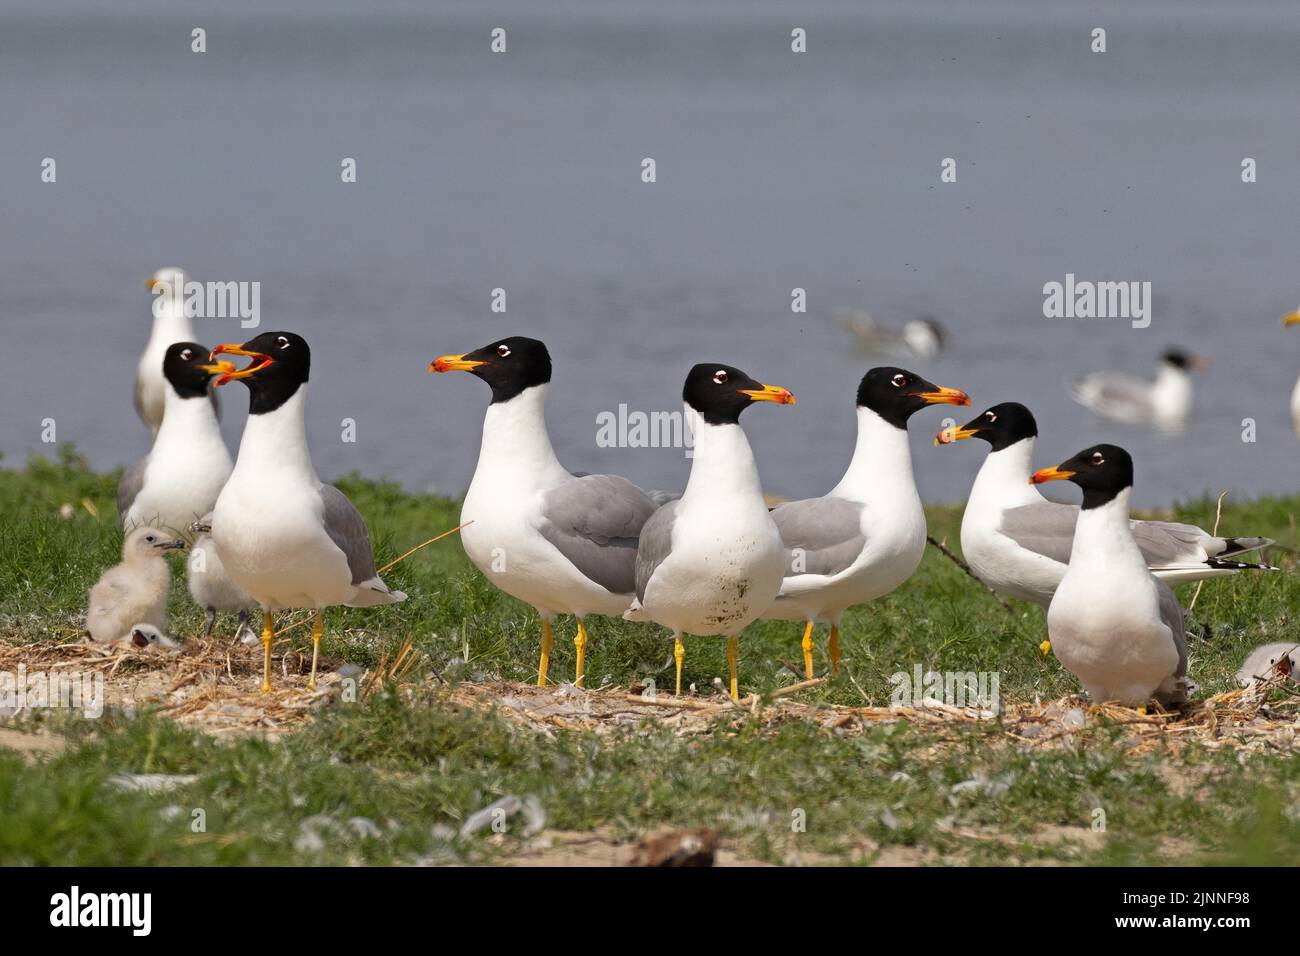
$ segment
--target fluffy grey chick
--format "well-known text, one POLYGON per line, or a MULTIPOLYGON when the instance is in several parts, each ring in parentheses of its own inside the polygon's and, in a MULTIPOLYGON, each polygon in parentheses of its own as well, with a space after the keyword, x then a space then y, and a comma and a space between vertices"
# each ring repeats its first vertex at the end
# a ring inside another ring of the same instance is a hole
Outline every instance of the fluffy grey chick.
POLYGON ((149 624, 165 632, 167 619, 167 604, 170 588, 170 569, 164 556, 168 550, 185 548, 186 543, 152 527, 141 527, 129 532, 124 541, 121 563, 106 570, 90 591, 88 603, 86 629, 91 640, 99 642, 115 641, 127 634, 139 623, 149 624))
POLYGON ((193 522, 189 528, 196 536, 192 545, 186 572, 188 589, 193 600, 206 611, 205 637, 211 636, 217 611, 239 610, 238 636, 246 626, 250 608, 254 603, 250 597, 237 587, 227 574, 211 534, 212 516, 210 512, 202 518, 193 522))
POLYGON ((1271 643, 1256 648, 1248 655, 1237 674, 1237 680, 1244 687, 1249 687, 1262 680, 1268 679, 1278 672, 1289 675, 1293 679, 1300 679, 1300 643, 1292 641, 1271 643))
POLYGON ((178 650, 182 647, 180 643, 153 625, 141 622, 134 625, 128 634, 119 639, 119 643, 142 649, 151 647, 164 650, 178 650))

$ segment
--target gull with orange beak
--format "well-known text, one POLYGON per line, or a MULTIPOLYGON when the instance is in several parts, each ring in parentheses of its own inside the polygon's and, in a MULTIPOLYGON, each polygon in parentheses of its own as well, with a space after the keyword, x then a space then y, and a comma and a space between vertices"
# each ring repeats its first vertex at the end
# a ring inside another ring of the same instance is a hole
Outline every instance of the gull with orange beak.
MULTIPOLYGON (((1290 403, 1290 411, 1296 436, 1300 439, 1300 378, 1298 378, 1291 394, 1290 403)), ((1300 324, 1300 308, 1283 316, 1281 323, 1283 327, 1300 324)))
POLYGON ((769 606, 780 588, 785 561, 780 534, 766 506, 753 453, 738 420, 741 413, 755 402, 794 405, 795 397, 783 387, 759 383, 736 367, 706 362, 692 367, 683 388, 683 400, 694 438, 694 451, 688 484, 680 499, 665 504, 649 518, 641 532, 636 559, 636 603, 623 616, 630 620, 651 620, 672 630, 676 668, 676 692, 680 695, 684 655, 683 634, 726 636, 731 697, 737 699, 738 639, 740 632, 769 606))
POLYGON ((407 595, 390 589, 377 574, 367 526, 357 509, 338 489, 321 481, 314 470, 306 440, 304 418, 311 353, 305 339, 291 332, 266 332, 241 345, 221 344, 212 353, 249 357, 248 367, 226 370, 217 384, 241 380, 250 391, 250 408, 235 467, 212 509, 211 535, 232 583, 263 608, 264 694, 270 691, 271 646, 274 636, 273 613, 281 609, 314 609, 312 669, 308 687, 314 689, 324 608, 337 605, 360 607, 401 602, 407 595))
POLYGON ((1083 496, 1067 568, 1046 611, 1051 648, 1064 666, 1079 678, 1088 694, 1098 703, 1112 701, 1131 707, 1145 706, 1153 696, 1163 704, 1181 704, 1195 687, 1187 680, 1187 648, 1181 608, 1153 576, 1130 528, 1129 509, 1134 473, 1132 458, 1124 449, 1106 443, 1085 449, 1060 465, 1039 470, 1027 479, 1031 485, 1064 479, 1082 488, 1083 496))
POLYGON ((126 470, 117 489, 118 518, 126 530, 150 524, 178 537, 187 534, 191 523, 211 510, 233 467, 210 397, 209 384, 212 379, 235 369, 232 363, 210 361, 208 348, 197 343, 183 341, 167 346, 160 362, 165 386, 164 397, 165 410, 151 452, 126 470))
MULTIPOLYGON (((180 342, 191 342, 195 337, 192 320, 184 311, 184 287, 190 278, 184 270, 173 267, 160 269, 144 285, 154 295, 151 301, 153 318, 150 335, 138 364, 133 397, 136 412, 156 437, 161 426, 165 410, 167 385, 163 370, 163 360, 169 345, 180 342)), ((215 410, 219 413, 215 391, 208 394, 215 410)))
POLYGON ((1172 347, 1163 353, 1155 381, 1149 381, 1119 372, 1107 371, 1095 372, 1071 383, 1068 389, 1073 399, 1102 417, 1123 423, 1152 425, 1165 430, 1180 430, 1186 423, 1193 405, 1193 386, 1189 372, 1205 369, 1208 360, 1172 347))
POLYGON ((926 540, 926 519, 914 479, 907 427, 912 414, 934 405, 970 405, 969 397, 961 390, 937 386, 910 371, 892 367, 871 368, 860 381, 856 396, 857 444, 841 482, 823 497, 785 502, 771 512, 786 548, 785 576, 774 602, 761 616, 765 619, 805 621, 802 647, 807 678, 813 678, 813 627, 819 622, 830 624, 829 656, 833 675, 838 673, 840 659, 839 626, 843 613, 851 606, 866 603, 893 591, 914 573, 923 556, 926 540))
POLYGON ((429 364, 430 373, 466 371, 490 385, 492 396, 484 421, 478 463, 461 511, 461 541, 472 562, 502 591, 533 606, 541 616, 542 638, 537 684, 546 686, 553 638, 552 625, 558 614, 573 614, 577 620, 575 685, 583 686, 588 638, 584 619, 590 614, 620 616, 633 602, 637 541, 643 525, 659 504, 654 498, 625 479, 614 475, 573 475, 561 465, 552 448, 545 419, 544 403, 552 372, 550 354, 542 341, 514 335, 467 354, 442 356, 429 364))
MULTIPOLYGON (((1047 606, 1066 571, 1080 509, 1077 505, 1049 500, 1024 479, 1031 473, 1038 431, 1035 417, 1025 405, 1008 401, 990 407, 964 425, 943 429, 934 440, 940 446, 974 438, 988 443, 989 451, 974 481, 962 519, 961 544, 963 555, 976 577, 997 593, 1047 606)), ((1219 536, 1191 524, 1161 521, 1131 521, 1132 534, 1152 573, 1169 585, 1235 574, 1245 570, 1264 570, 1268 566, 1243 562, 1237 558, 1273 543, 1266 537, 1219 536)))

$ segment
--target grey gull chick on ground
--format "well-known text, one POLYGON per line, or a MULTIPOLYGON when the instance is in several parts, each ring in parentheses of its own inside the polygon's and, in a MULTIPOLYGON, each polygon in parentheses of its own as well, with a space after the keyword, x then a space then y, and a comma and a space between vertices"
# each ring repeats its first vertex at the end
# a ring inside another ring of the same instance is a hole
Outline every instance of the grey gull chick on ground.
POLYGON ((684 655, 683 634, 726 636, 731 697, 737 699, 738 635, 771 604, 782 584, 786 553, 777 526, 767 508, 751 447, 739 422, 739 415, 755 401, 795 404, 795 397, 784 387, 762 384, 734 366, 705 362, 692 367, 683 389, 684 409, 693 429, 694 451, 689 479, 682 497, 659 508, 642 527, 636 558, 636 602, 623 616, 630 620, 651 620, 672 630, 676 668, 676 694, 680 695, 684 655))
POLYGON ((502 591, 535 607, 542 621, 542 639, 537 684, 546 685, 553 638, 552 625, 557 614, 573 614, 577 620, 575 685, 583 686, 588 637, 584 619, 590 614, 621 616, 634 598, 637 537, 658 503, 646 492, 618 475, 573 475, 557 460, 545 421, 545 400, 552 374, 552 362, 545 344, 535 339, 513 335, 469 353, 441 356, 430 363, 429 372, 467 371, 488 384, 492 395, 484 420, 478 462, 461 510, 461 541, 472 562, 502 591))
POLYGON ((185 541, 154 527, 140 527, 126 533, 122 550, 122 562, 105 570, 89 593, 86 623, 87 634, 93 642, 113 642, 128 634, 133 626, 140 623, 151 625, 165 632, 167 624, 167 604, 170 591, 171 571, 165 557, 167 551, 186 547, 185 541))
POLYGON ((212 353, 250 357, 248 367, 223 374, 216 385, 239 379, 250 389, 250 408, 235 466, 213 509, 212 534, 229 578, 263 608, 262 640, 264 652, 262 693, 269 693, 274 611, 298 608, 314 609, 312 670, 308 686, 314 688, 325 607, 340 605, 360 607, 401 602, 407 595, 390 589, 377 574, 367 525, 353 504, 336 488, 320 481, 312 464, 305 433, 305 405, 311 353, 305 340, 293 332, 266 332, 241 345, 221 344, 212 353))
POLYGON ((211 636, 217 612, 222 611, 239 611, 236 637, 240 637, 246 626, 250 610, 256 603, 231 580, 221 560, 219 550, 211 536, 212 516, 210 512, 190 525, 190 529, 195 535, 186 564, 186 576, 189 593, 198 606, 206 610, 204 637, 211 636))
POLYGON ((870 369, 861 379, 856 394, 857 440, 849 466, 839 483, 823 497, 784 502, 771 511, 788 554, 784 580, 773 604, 761 616, 765 619, 806 621, 802 644, 806 677, 813 678, 813 629, 816 622, 830 623, 829 653, 833 675, 839 672, 839 623, 846 609, 875 599, 894 590, 914 573, 923 556, 926 540, 925 513, 915 484, 907 428, 908 420, 917 411, 936 404, 969 405, 969 397, 960 390, 937 386, 912 372, 891 366, 870 369))

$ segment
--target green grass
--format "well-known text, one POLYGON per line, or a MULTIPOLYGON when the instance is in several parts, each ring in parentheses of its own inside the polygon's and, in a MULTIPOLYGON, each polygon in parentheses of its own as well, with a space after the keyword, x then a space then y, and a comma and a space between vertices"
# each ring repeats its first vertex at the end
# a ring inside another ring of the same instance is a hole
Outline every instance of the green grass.
MULTIPOLYGON (((1300 846, 1300 763, 1289 755, 1190 748, 1180 755, 1125 756, 1118 729, 1093 735, 1087 747, 1017 749, 994 727, 976 728, 943 747, 922 728, 900 724, 846 737, 801 721, 763 728, 740 716, 709 735, 682 738, 650 723, 603 735, 562 731, 543 736, 496 714, 465 711, 424 681, 415 689, 328 708, 307 728, 276 743, 248 739, 220 742, 147 713, 131 718, 114 711, 95 721, 55 713, 1 721, 0 726, 51 730, 69 740, 61 754, 25 760, 0 747, 0 863, 173 864, 488 862, 510 858, 520 839, 454 836, 464 818, 504 794, 535 795, 547 811, 547 827, 629 838, 661 826, 718 825, 743 854, 765 860, 973 862, 1061 861, 1132 864, 1294 861, 1300 846), (119 793, 106 780, 120 772, 198 774, 197 782, 168 794, 119 793), (302 821, 319 815, 336 822, 318 826, 319 849, 301 848, 302 821), (348 827, 354 816, 375 822, 380 836, 364 838, 348 827), (1096 806, 1106 811, 1104 838, 1089 831, 1096 806), (952 786, 973 779, 996 781, 993 792, 952 786), (202 809, 206 831, 192 832, 195 809, 202 809), (800 810, 807 820, 803 833, 791 829, 800 810)), ((932 548, 917 574, 893 595, 850 613, 843 628, 844 673, 800 699, 855 704, 888 702, 890 674, 899 670, 998 671, 1004 701, 1054 697, 1078 690, 1071 676, 1036 650, 1045 632, 1041 610, 1017 604, 1014 616, 932 548)), ((96 475, 70 452, 54 463, 34 458, 24 471, 0 471, 0 641, 78 639, 87 590, 121 547, 113 518, 114 476, 96 475)), ((400 607, 328 612, 325 652, 365 665, 409 636, 444 680, 496 677, 527 681, 535 676, 539 624, 534 612, 491 588, 451 538, 418 552, 385 576, 410 596, 400 607)), ((1207 692, 1227 689, 1242 658, 1256 644, 1295 636, 1291 618, 1300 590, 1294 574, 1276 573, 1210 581, 1197 602, 1192 674, 1207 692)), ((351 477, 339 483, 370 522, 380 564, 457 522, 458 503, 351 477)), ((587 684, 671 681, 670 644, 652 625, 594 619, 587 684)), ((742 689, 770 690, 800 679, 799 629, 788 623, 751 626, 742 639, 742 689)), ((1224 527, 1294 545, 1299 498, 1226 505, 1224 527)), ((721 640, 689 640, 684 678, 703 686, 727 672, 721 640)), ((171 607, 173 632, 197 633, 203 614, 189 604, 178 560, 171 607)), ((930 532, 957 550, 960 508, 929 508, 930 532)), ((572 620, 558 626, 552 677, 572 675, 572 620)), ((1202 500, 1174 510, 1180 519, 1212 524, 1215 503, 1202 500)))

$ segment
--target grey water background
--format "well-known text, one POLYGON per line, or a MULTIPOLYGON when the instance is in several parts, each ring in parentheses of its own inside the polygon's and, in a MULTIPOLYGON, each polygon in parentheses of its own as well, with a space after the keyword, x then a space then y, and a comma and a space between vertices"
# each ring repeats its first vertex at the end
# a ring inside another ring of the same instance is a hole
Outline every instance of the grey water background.
MULTIPOLYGON (((938 383, 966 388, 976 407, 1020 399, 1038 414, 1042 466, 1103 438, 1129 447, 1138 462, 1136 501, 1151 506, 1225 489, 1248 496, 1300 488, 1286 402, 1300 366, 1300 338, 1277 323, 1300 299, 1300 6, 1292 2, 722 2, 508 2, 335 4, 121 0, 113 5, 5 0, 0 10, 0 293, 4 356, 0 385, 0 466, 15 467, 36 451, 46 417, 98 467, 121 466, 147 450, 147 432, 131 412, 131 381, 151 320, 144 280, 160 265, 182 264, 198 279, 261 281, 263 329, 296 329, 314 346, 308 429, 317 470, 328 479, 349 471, 458 495, 472 477, 487 389, 468 375, 429 376, 428 360, 516 333, 544 338, 556 360, 548 420, 559 455, 572 470, 613 470, 649 487, 681 488, 690 465, 679 449, 597 448, 596 416, 603 411, 677 409, 684 371, 696 361, 726 361, 797 393, 795 408, 755 407, 744 419, 769 491, 797 497, 825 492, 838 478, 853 448, 855 383, 872 361, 857 355, 833 310, 863 307, 889 325, 930 312, 952 330, 952 350, 934 361, 900 360, 938 383), (1066 398, 1064 381, 1100 367, 1147 374, 1170 342, 1209 355, 1191 428, 1177 437, 1101 422, 1066 398), (1155 321, 1143 331, 1122 320, 1045 320, 1042 287, 1070 271, 1082 279, 1152 281, 1155 321), (958 159, 958 183, 939 183, 940 159, 958 159), (1092 27, 1108 29, 1108 53, 1089 52, 1092 27), (358 183, 340 183, 341 158, 358 159, 358 183), (489 53, 489 31, 507 29, 508 53, 489 53), (791 288, 808 289, 808 313, 791 314, 791 288), (808 53, 790 52, 792 27, 808 29, 808 53), (207 29, 208 53, 190 53, 192 27, 207 29), (1240 182, 1242 157, 1258 160, 1259 182, 1240 182), (58 183, 39 181, 44 156, 58 160, 58 183), (492 288, 507 289, 508 313, 489 311, 492 288), (657 183, 639 181, 644 156, 657 160, 657 183), (357 443, 340 441, 342 418, 357 420, 357 443), (1258 442, 1242 443, 1242 418, 1256 419, 1258 442)), ((930 447, 947 408, 917 414, 912 429, 918 483, 928 501, 963 500, 983 449, 930 447)), ((246 392, 226 386, 224 428, 234 449, 245 415, 246 392)), ((235 320, 198 321, 206 344, 249 338, 235 320)))

